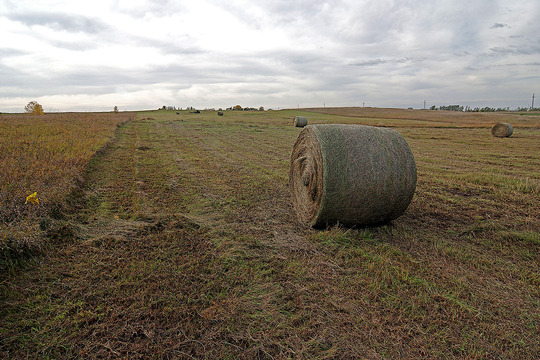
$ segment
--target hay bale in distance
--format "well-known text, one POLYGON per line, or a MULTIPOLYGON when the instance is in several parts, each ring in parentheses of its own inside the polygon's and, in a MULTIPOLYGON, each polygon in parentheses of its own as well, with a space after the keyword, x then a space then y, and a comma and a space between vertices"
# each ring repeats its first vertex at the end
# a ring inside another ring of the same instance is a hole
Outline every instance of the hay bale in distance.
POLYGON ((496 123, 491 130, 492 135, 496 137, 510 137, 513 133, 513 127, 508 123, 496 123))
POLYGON ((218 111, 217 114, 219 116, 223 116, 224 115, 223 111, 218 111))
POLYGON ((386 128, 359 125, 322 124, 306 126, 300 133, 292 151, 290 163, 289 184, 294 208, 300 222, 315 227, 323 227, 339 223, 348 226, 360 226, 380 224, 395 219, 403 214, 410 203, 415 190, 417 177, 416 165, 412 152, 404 138, 396 131, 386 128))
POLYGON ((302 116, 295 116, 295 118, 293 120, 293 126, 298 127, 303 127, 307 125, 307 118, 302 116))

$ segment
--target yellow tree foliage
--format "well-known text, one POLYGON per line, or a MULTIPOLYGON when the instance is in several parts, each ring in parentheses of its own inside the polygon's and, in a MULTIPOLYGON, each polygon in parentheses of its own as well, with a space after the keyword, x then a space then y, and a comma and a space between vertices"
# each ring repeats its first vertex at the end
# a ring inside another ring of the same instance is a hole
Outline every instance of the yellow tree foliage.
POLYGON ((36 104, 36 106, 34 108, 33 114, 44 115, 44 111, 42 105, 38 104, 36 104))
POLYGON ((25 107, 24 109, 26 113, 38 115, 43 115, 44 113, 43 106, 35 101, 30 101, 25 107))

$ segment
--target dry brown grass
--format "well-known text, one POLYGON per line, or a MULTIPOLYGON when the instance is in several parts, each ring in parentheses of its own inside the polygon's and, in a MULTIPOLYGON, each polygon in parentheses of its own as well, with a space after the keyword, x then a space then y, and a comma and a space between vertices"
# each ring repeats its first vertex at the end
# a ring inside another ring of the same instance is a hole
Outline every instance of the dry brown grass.
POLYGON ((133 118, 133 114, 122 113, 118 114, 108 113, 95 114, 69 113, 58 113, 37 116, 26 114, 0 114, 0 167, 1 171, 0 182, 0 248, 4 251, 23 251, 29 247, 39 246, 40 236, 40 222, 46 214, 60 206, 92 156, 112 138, 117 125, 133 118), (25 203, 26 197, 36 191, 39 203, 25 203))

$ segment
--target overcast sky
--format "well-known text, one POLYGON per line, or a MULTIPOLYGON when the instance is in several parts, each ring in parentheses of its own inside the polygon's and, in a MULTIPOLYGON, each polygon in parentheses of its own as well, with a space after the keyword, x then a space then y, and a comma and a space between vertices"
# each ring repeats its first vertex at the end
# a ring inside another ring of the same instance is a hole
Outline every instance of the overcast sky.
POLYGON ((540 94, 540 1, 536 0, 156 0, 31 0, 0 0, 0 112, 21 112, 30 100, 38 101, 46 111, 78 111, 111 110, 116 105, 121 110, 154 109, 164 105, 181 107, 216 108, 236 105, 271 108, 321 107, 326 106, 424 107, 454 104, 476 107, 530 107, 533 92, 540 94))

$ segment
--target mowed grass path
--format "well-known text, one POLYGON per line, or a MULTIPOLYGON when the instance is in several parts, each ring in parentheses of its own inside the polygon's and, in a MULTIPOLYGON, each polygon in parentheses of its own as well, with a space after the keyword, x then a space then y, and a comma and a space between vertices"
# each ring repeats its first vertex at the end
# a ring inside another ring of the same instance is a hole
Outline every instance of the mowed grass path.
MULTIPOLYGON (((511 139, 492 139, 488 128, 459 129, 403 126, 404 120, 395 121, 416 156, 419 178, 416 196, 405 215, 388 225, 376 228, 312 230, 296 224, 288 192, 289 154, 300 130, 289 126, 294 111, 252 113, 198 114, 150 111, 117 129, 117 141, 90 163, 85 186, 68 200, 73 211, 68 220, 80 228, 78 239, 59 239, 55 249, 1 284, 0 356, 15 358, 178 358, 182 359, 479 358, 537 358, 540 354, 540 298, 539 181, 540 151, 538 126, 517 130, 511 139)), ((316 121, 341 122, 343 116, 311 115, 316 121)), ((382 124, 392 125, 392 120, 383 119, 382 124)), ((347 120, 362 123, 361 117, 347 120)))

